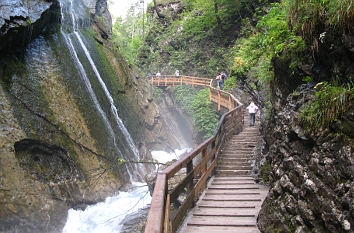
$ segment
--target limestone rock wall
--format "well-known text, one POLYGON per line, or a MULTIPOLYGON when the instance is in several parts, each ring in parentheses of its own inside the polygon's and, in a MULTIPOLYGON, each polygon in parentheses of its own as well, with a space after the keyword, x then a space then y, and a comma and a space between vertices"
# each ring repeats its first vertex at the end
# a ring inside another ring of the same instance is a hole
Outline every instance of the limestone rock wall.
MULTIPOLYGON (((268 146, 267 160, 271 168, 270 179, 271 187, 270 192, 262 207, 259 217, 259 228, 265 232, 302 232, 349 232, 353 227, 353 216, 354 174, 353 141, 343 136, 337 136, 328 130, 319 131, 310 135, 306 134, 301 126, 299 118, 299 108, 314 97, 313 85, 303 85, 287 97, 286 103, 282 108, 273 110, 272 120, 268 123, 265 134, 265 139, 268 146)), ((353 112, 349 113, 353 118, 353 112)))

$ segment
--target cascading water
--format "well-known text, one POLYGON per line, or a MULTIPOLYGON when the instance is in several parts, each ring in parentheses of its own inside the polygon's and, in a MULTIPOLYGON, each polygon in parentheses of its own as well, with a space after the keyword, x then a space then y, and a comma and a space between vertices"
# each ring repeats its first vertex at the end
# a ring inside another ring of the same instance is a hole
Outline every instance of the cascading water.
MULTIPOLYGON (((139 153, 128 131, 119 116, 113 99, 94 62, 81 34, 79 22, 82 25, 85 21, 86 10, 80 0, 61 0, 61 10, 62 22, 61 33, 68 48, 71 57, 80 76, 83 80, 93 102, 103 120, 108 131, 113 140, 114 148, 118 155, 128 160, 139 161, 139 153), (129 158, 122 153, 118 148, 116 135, 112 126, 95 93, 82 61, 85 57, 99 83, 110 106, 110 110, 116 125, 124 136, 124 139, 132 153, 129 158), (79 50, 83 51, 84 57, 79 56, 79 50)), ((129 193, 125 192, 120 192, 118 196, 107 198, 105 202, 89 207, 84 211, 69 209, 67 222, 63 230, 64 233, 69 232, 119 232, 125 216, 149 204, 151 200, 146 184, 132 182, 133 191, 129 193)), ((131 182, 138 178, 142 179, 141 174, 145 172, 143 166, 135 164, 127 163, 127 169, 131 182)))
MULTIPOLYGON (((118 112, 113 99, 94 62, 83 40, 79 30, 80 28, 79 22, 85 22, 86 10, 81 2, 76 2, 74 7, 74 1, 81 1, 79 0, 62 0, 61 3, 62 23, 61 32, 75 65, 79 71, 80 75, 84 82, 97 109, 102 117, 114 143, 115 149, 118 155, 128 160, 139 161, 139 153, 132 138, 118 115, 118 112), (106 113, 102 109, 85 70, 78 56, 78 49, 73 46, 73 39, 76 39, 91 67, 110 105, 110 109, 116 124, 124 136, 124 138, 132 154, 129 158, 120 151, 116 143, 117 140, 111 124, 108 120, 106 113)), ((137 178, 142 179, 142 175, 145 171, 143 166, 138 164, 127 163, 127 169, 131 182, 137 178)))

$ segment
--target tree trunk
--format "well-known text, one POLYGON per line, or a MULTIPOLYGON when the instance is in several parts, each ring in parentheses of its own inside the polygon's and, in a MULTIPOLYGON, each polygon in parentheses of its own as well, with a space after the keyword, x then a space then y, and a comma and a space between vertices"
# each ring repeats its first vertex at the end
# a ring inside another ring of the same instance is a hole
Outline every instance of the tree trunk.
POLYGON ((153 0, 156 13, 157 13, 158 17, 162 19, 166 17, 165 16, 159 12, 158 8, 157 7, 156 0, 153 0))

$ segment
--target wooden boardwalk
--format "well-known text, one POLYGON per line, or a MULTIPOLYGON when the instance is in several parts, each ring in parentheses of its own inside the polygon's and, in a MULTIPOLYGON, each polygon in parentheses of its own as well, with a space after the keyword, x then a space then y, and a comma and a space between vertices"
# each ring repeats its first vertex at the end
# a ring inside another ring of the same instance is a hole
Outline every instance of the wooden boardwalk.
POLYGON ((197 203, 195 208, 189 214, 179 232, 183 232, 192 233, 196 232, 200 233, 204 232, 209 233, 227 233, 231 232, 236 233, 238 232, 243 233, 260 232, 257 227, 256 220, 262 203, 268 192, 267 188, 256 183, 250 173, 253 160, 253 150, 256 145, 259 135, 258 124, 254 127, 249 127, 245 125, 243 132, 234 136, 226 143, 219 157, 215 176, 211 178, 208 187, 204 192, 197 203))
POLYGON ((261 205, 268 192, 266 188, 255 183, 250 173, 253 160, 253 150, 258 140, 258 125, 251 128, 244 124, 244 105, 230 93, 216 88, 216 80, 211 80, 189 76, 180 76, 167 75, 163 76, 152 76, 149 81, 153 86, 193 85, 209 87, 209 100, 217 105, 218 112, 222 109, 228 110, 220 119, 219 123, 212 136, 170 166, 158 173, 147 222, 144 233, 201 232, 212 233, 235 232, 259 232, 256 221, 261 205), (185 178, 179 182, 172 190, 168 190, 168 185, 171 180, 178 172, 186 174, 185 178))

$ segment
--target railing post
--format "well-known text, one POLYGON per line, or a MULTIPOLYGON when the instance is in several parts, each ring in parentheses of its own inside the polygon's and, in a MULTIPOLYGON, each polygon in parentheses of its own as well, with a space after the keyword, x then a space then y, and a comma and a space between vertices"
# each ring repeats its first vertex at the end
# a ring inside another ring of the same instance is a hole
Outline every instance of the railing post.
POLYGON ((231 97, 229 94, 228 98, 229 96, 229 111, 231 111, 233 109, 231 97))
MULTIPOLYGON (((187 174, 188 174, 193 171, 193 162, 192 160, 188 162, 186 166, 187 174)), ((192 191, 193 187, 193 179, 190 179, 192 180, 188 183, 187 187, 188 189, 188 193, 190 193, 192 191)))
POLYGON ((219 89, 218 91, 218 111, 220 111, 221 107, 220 109, 221 103, 221 95, 219 89))
POLYGON ((180 79, 180 84, 183 85, 183 76, 181 76, 180 79))
MULTIPOLYGON (((204 148, 202 151, 202 161, 206 162, 205 163, 201 168, 202 176, 204 176, 207 170, 207 162, 209 161, 203 161, 206 160, 207 154, 207 148, 204 148)), ((203 184, 203 189, 205 189, 207 185, 206 186, 206 181, 204 185, 203 184)))
POLYGON ((209 101, 212 102, 212 92, 210 87, 209 90, 209 101))
POLYGON ((193 76, 192 79, 192 87, 194 87, 195 78, 193 76))
POLYGON ((154 86, 154 76, 151 76, 151 85, 154 86))
POLYGON ((163 233, 171 233, 171 229, 172 229, 171 225, 170 216, 170 207, 171 203, 170 198, 170 194, 167 194, 166 205, 165 211, 165 215, 164 226, 163 233))

